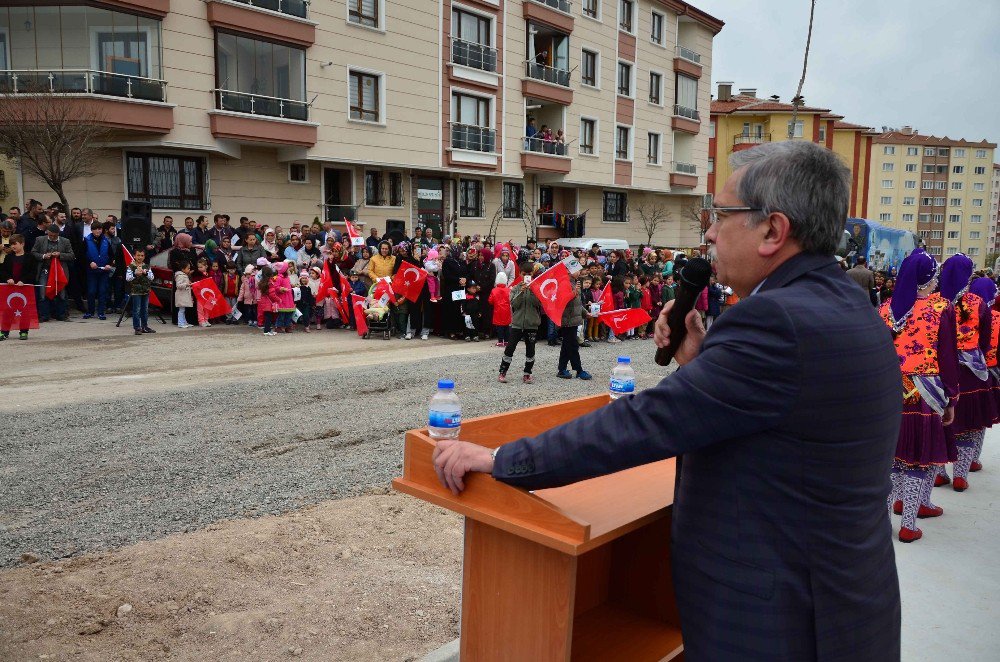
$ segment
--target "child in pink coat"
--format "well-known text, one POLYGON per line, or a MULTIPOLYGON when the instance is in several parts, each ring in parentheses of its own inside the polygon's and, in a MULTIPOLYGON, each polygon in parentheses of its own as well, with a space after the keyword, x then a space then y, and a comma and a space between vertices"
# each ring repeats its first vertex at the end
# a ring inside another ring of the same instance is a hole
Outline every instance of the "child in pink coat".
POLYGON ((276 263, 276 275, 274 279, 274 291, 276 295, 277 311, 276 332, 291 333, 292 315, 296 309, 292 287, 288 274, 289 266, 287 262, 276 263))

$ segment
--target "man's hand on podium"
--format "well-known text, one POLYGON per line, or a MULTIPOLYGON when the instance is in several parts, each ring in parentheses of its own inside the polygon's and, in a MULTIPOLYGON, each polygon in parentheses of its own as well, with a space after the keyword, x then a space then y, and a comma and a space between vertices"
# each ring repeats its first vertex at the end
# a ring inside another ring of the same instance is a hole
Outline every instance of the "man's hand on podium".
POLYGON ((464 475, 471 471, 491 473, 493 468, 493 457, 490 449, 472 443, 455 440, 438 440, 436 444, 432 457, 437 474, 442 484, 457 496, 464 488, 464 475))

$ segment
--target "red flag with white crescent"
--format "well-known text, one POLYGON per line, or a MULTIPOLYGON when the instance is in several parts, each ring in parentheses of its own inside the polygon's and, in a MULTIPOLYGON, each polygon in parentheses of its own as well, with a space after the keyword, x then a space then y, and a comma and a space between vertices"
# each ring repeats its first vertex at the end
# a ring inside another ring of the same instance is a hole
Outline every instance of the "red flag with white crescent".
POLYGON ((356 228, 350 220, 344 218, 344 222, 351 246, 363 246, 365 242, 361 235, 360 231, 356 228))
POLYGON ((365 298, 355 294, 350 295, 355 316, 355 325, 359 337, 363 337, 368 331, 367 321, 366 321, 364 304, 365 302, 365 298))
POLYGON ((565 264, 561 261, 532 280, 529 287, 538 299, 547 316, 558 326, 561 322, 563 312, 568 302, 576 295, 565 264))
POLYGON ((338 269, 337 271, 340 288, 339 308, 342 315, 342 320, 347 323, 349 319, 349 312, 352 306, 352 302, 351 297, 353 293, 350 283, 347 277, 338 269))
POLYGON ((328 295, 329 290, 333 287, 333 283, 329 268, 329 263, 325 260, 323 264, 318 291, 315 299, 317 304, 321 304, 328 295))
POLYGON ((2 284, 0 288, 0 329, 6 330, 39 329, 39 324, 35 300, 34 287, 30 285, 14 285, 2 284))
POLYGON ((611 312, 614 308, 614 301, 610 281, 608 281, 602 291, 598 301, 601 305, 599 309, 603 312, 611 312))
POLYGON ((649 323, 652 319, 648 312, 640 308, 633 308, 631 309, 623 309, 610 311, 599 315, 600 321, 607 325, 615 334, 621 334, 633 329, 649 323))
POLYGON ((400 294, 410 301, 415 303, 418 301, 428 274, 425 270, 409 263, 404 262, 403 264, 392 280, 391 285, 393 291, 400 294))
POLYGON ((213 278, 210 277, 199 280, 192 284, 192 290, 199 303, 198 305, 205 307, 208 319, 230 314, 231 308, 219 289, 213 278))
POLYGON ((51 300, 55 298, 61 290, 62 290, 68 285, 68 278, 58 257, 52 257, 45 289, 45 297, 51 300))

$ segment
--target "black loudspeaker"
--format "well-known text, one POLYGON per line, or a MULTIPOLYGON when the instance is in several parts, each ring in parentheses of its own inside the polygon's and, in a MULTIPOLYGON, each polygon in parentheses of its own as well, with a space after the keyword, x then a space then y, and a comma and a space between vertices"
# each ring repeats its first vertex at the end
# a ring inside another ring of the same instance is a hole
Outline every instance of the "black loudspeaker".
POLYGON ((152 222, 152 208, 151 203, 143 201, 123 200, 121 207, 121 230, 118 236, 124 244, 132 249, 146 246, 153 243, 155 237, 152 222))
POLYGON ((384 236, 395 244, 406 239, 407 234, 406 233, 407 222, 403 220, 391 219, 386 219, 386 232, 384 236))

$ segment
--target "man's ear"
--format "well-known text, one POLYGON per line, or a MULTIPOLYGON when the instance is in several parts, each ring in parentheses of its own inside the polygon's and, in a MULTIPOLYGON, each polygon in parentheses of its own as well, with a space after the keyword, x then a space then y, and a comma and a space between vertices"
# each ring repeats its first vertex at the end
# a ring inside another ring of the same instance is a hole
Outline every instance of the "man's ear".
POLYGON ((792 231, 790 219, 783 213, 775 212, 768 215, 757 227, 761 239, 758 248, 758 254, 762 257, 772 257, 783 249, 792 239, 791 233, 792 231))

